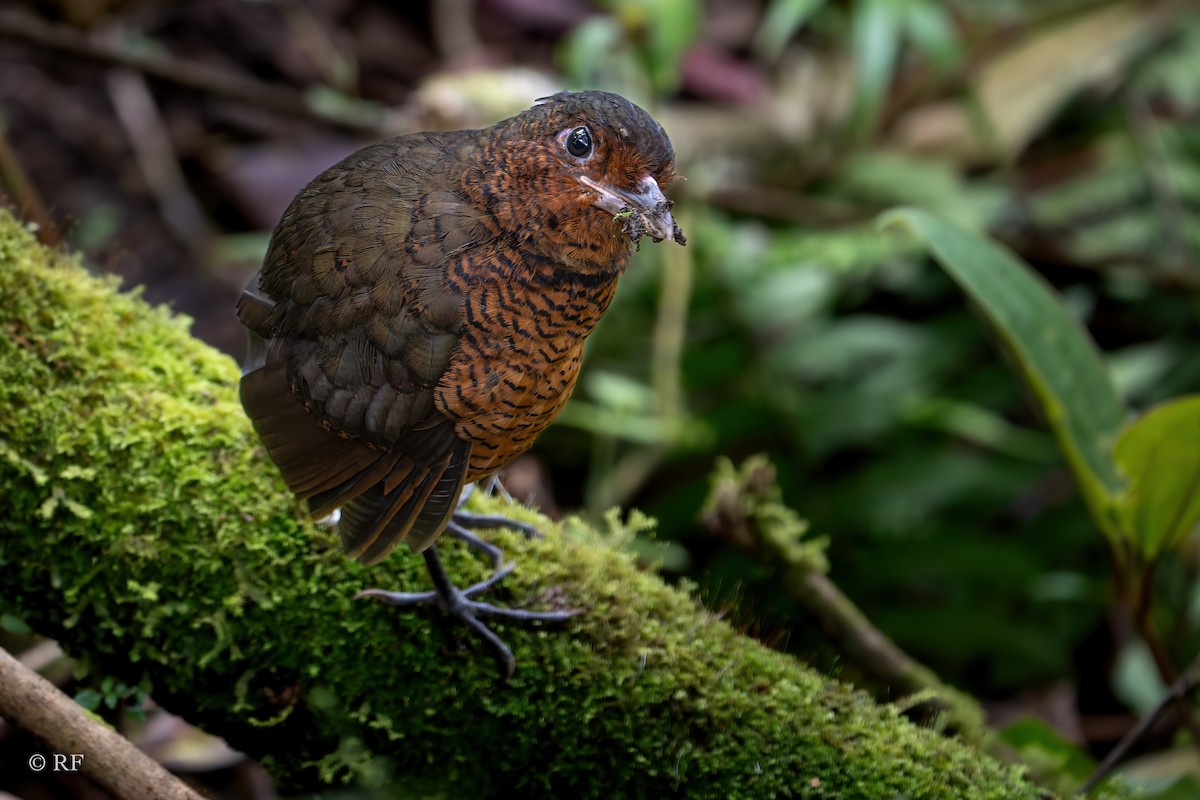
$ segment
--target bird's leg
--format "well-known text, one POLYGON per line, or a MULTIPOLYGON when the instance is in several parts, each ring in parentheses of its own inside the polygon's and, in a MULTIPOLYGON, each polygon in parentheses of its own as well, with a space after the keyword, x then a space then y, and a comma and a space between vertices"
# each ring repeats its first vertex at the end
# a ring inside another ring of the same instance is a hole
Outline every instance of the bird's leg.
POLYGON ((499 473, 493 473, 487 480, 485 489, 488 493, 497 495, 506 500, 511 502, 514 498, 502 483, 499 477, 499 473))
POLYGON ((488 591, 513 571, 513 564, 507 564, 487 579, 461 590, 453 584, 445 570, 434 544, 422 553, 434 587, 432 591, 413 593, 371 589, 360 591, 354 598, 368 597, 390 605, 405 607, 434 602, 443 613, 467 626, 488 644, 503 666, 505 677, 512 677, 516 664, 514 654, 503 641, 478 618, 485 617, 524 622, 552 622, 563 621, 577 614, 578 610, 539 612, 504 608, 471 599, 475 595, 488 591))
MULTIPOLYGON (((458 538, 464 538, 460 532, 466 526, 491 529, 510 528, 521 532, 528 538, 541 538, 541 533, 535 526, 501 515, 485 515, 464 510, 464 504, 479 484, 473 483, 464 488, 447 529, 458 538)), ((498 485, 505 498, 512 499, 493 475, 486 487, 493 492, 498 485)))
MULTIPOLYGON (((492 563, 493 568, 500 569, 503 561, 503 552, 499 547, 478 537, 466 528, 452 520, 447 523, 446 531, 455 538, 463 542, 469 547, 486 555, 492 563)), ((456 516, 460 512, 454 512, 456 516)))
POLYGON ((491 529, 508 528, 520 531, 528 538, 541 537, 541 533, 535 526, 500 515, 486 515, 465 511, 463 507, 470 496, 476 489, 477 484, 473 483, 465 486, 460 496, 456 509, 446 527, 446 531, 455 538, 487 556, 495 568, 499 569, 503 561, 503 554, 499 547, 481 539, 467 528, 487 528, 491 529))

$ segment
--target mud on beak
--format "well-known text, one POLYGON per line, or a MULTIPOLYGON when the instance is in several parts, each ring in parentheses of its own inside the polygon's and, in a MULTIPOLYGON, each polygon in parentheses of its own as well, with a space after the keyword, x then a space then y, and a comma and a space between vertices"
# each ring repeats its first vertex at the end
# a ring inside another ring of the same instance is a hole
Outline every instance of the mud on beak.
POLYGON ((673 219, 671 212, 672 202, 665 197, 656 181, 648 175, 644 176, 633 191, 619 189, 593 180, 586 175, 578 177, 580 181, 595 193, 594 205, 612 214, 615 220, 622 222, 624 231, 635 241, 647 234, 656 241, 671 240, 685 246, 687 239, 673 219))

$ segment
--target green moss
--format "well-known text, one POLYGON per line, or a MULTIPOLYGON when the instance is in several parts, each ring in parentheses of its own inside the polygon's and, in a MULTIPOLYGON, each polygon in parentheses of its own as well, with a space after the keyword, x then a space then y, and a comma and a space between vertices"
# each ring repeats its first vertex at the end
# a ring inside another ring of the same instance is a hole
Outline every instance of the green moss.
MULTIPOLYGON (((519 568, 493 595, 496 602, 532 607, 577 607, 584 611, 561 629, 496 626, 518 656, 518 673, 506 684, 473 640, 440 625, 434 613, 406 613, 351 598, 363 585, 424 588, 422 560, 404 550, 369 571, 341 556, 334 532, 309 525, 256 442, 238 403, 236 364, 188 336, 187 323, 45 251, 10 216, 0 215, 0 501, 0 593, 4 606, 90 663, 97 674, 117 674, 127 685, 147 685, 159 701, 264 760, 286 786, 357 782, 391 785, 401 795, 438 788, 452 796, 927 797, 1026 798, 1041 794, 1010 768, 907 722, 898 713, 740 635, 578 522, 557 529, 526 510, 504 509, 549 527, 544 541, 503 533, 494 537, 519 568)), ((487 565, 452 542, 444 547, 448 567, 460 583, 483 577, 487 565)))

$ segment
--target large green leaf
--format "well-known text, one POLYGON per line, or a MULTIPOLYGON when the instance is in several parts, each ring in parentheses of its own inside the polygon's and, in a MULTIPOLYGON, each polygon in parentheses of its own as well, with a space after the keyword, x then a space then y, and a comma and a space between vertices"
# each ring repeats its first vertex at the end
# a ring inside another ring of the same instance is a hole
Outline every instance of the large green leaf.
POLYGON ((1072 469, 1093 516, 1106 535, 1116 539, 1121 533, 1114 506, 1125 485, 1111 456, 1125 413, 1093 341, 1064 307, 1046 282, 1012 253, 982 235, 924 211, 904 208, 887 213, 881 220, 883 226, 903 226, 922 239, 938 262, 970 297, 1003 344, 1036 399, 1072 469))
POLYGON ((1191 395, 1158 406, 1127 427, 1121 434, 1114 449, 1115 462, 1128 479, 1128 489, 1119 498, 1118 512, 1126 530, 1147 558, 1153 558, 1178 544, 1200 523, 1200 395, 1191 395))

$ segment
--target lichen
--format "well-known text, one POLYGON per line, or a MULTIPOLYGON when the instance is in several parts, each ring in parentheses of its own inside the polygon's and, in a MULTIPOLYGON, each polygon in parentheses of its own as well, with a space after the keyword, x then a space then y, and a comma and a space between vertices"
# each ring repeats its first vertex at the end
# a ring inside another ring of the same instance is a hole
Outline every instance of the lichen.
MULTIPOLYGON (((611 539, 579 523, 556 527, 535 513, 480 496, 480 508, 504 511, 542 526, 547 536, 529 541, 510 531, 491 536, 518 565, 491 600, 532 609, 566 603, 583 611, 562 627, 495 626, 517 654, 518 672, 505 684, 476 641, 440 624, 434 612, 408 613, 351 598, 363 586, 425 588, 422 560, 402 550, 369 571, 341 556, 335 532, 310 524, 254 438, 237 400, 238 369, 232 360, 191 338, 187 321, 43 248, 11 216, 0 214, 0 503, 0 610, 18 615, 103 675, 148 688, 158 701, 264 761, 286 787, 313 787, 342 783, 385 784, 404 797, 440 790, 451 796, 573 796, 1034 798, 1042 794, 1018 774, 962 743, 916 727, 891 709, 741 635, 612 546, 611 539)), ((452 541, 444 545, 446 565, 460 583, 483 578, 488 565, 452 541)))

